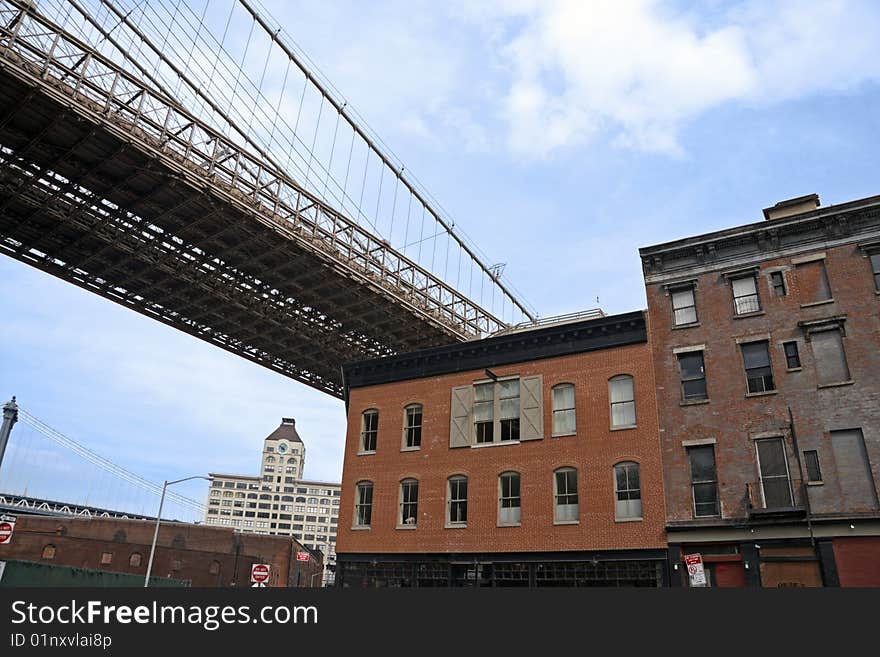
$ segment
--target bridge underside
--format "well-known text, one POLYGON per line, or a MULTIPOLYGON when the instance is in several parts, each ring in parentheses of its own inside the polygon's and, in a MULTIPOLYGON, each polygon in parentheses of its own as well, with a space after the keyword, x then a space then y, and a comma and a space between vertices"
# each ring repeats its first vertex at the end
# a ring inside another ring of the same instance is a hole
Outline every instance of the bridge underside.
POLYGON ((102 126, 72 104, 67 105, 21 79, 6 67, 0 70, 0 252, 337 397, 342 397, 341 363, 443 344, 463 339, 440 322, 433 323, 418 315, 405 302, 294 239, 284 227, 255 219, 229 200, 228 191, 205 185, 165 159, 153 155, 135 138, 102 126))

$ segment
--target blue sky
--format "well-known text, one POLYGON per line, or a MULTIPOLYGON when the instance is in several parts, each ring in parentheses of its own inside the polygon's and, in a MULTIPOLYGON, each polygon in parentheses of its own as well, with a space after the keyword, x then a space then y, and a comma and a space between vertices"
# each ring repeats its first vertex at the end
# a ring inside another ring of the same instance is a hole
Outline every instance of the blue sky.
MULTIPOLYGON (((610 314, 645 307, 637 247, 761 219, 761 209, 783 199, 816 192, 825 206, 879 193, 877 151, 880 117, 880 7, 874 2, 376 2, 264 2, 270 12, 493 262, 506 262, 506 275, 543 317, 598 306, 610 314)), ((308 447, 307 477, 340 480, 345 423, 343 403, 11 260, 0 257, 0 398, 17 395, 22 406, 59 430, 154 481, 214 471, 256 472, 261 439, 285 416, 293 416, 308 447)), ((203 481, 184 491, 203 498, 203 481)), ((209 5, 209 11, 229 12, 226 1, 209 5)))

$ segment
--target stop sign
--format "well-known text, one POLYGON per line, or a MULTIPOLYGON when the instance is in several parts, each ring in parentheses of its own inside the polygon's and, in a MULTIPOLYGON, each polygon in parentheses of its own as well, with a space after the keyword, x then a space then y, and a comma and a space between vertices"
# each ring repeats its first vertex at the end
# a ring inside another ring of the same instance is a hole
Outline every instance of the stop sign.
POLYGON ((270 572, 270 567, 266 564, 255 564, 252 566, 251 581, 258 583, 262 583, 268 580, 270 572))
POLYGON ((15 522, 3 521, 0 524, 0 544, 7 544, 11 542, 15 522))

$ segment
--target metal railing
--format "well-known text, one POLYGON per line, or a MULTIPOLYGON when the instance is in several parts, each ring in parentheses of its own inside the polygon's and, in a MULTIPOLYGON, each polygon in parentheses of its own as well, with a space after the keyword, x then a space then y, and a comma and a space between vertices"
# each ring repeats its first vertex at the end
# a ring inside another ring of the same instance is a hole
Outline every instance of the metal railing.
POLYGON ((746 484, 745 502, 749 513, 766 511, 791 512, 804 510, 802 480, 783 477, 774 477, 755 482, 750 482, 746 484))

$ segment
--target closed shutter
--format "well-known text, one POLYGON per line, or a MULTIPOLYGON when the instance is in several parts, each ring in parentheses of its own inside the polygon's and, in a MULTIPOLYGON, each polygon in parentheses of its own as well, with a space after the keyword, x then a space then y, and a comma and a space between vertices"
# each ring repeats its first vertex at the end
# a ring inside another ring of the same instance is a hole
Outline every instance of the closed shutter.
POLYGON ((850 376, 844 351, 840 330, 828 330, 830 331, 815 332, 810 336, 817 374, 819 384, 827 384, 848 381, 850 376))
POLYGON ((520 391, 521 399, 520 432, 520 441, 542 439, 544 431, 543 414, 543 380, 542 375, 521 378, 521 387, 520 391))
POLYGON ((466 447, 471 445, 472 428, 471 413, 473 402, 473 386, 460 386, 452 389, 451 397, 450 432, 449 444, 451 448, 460 447, 466 447))

